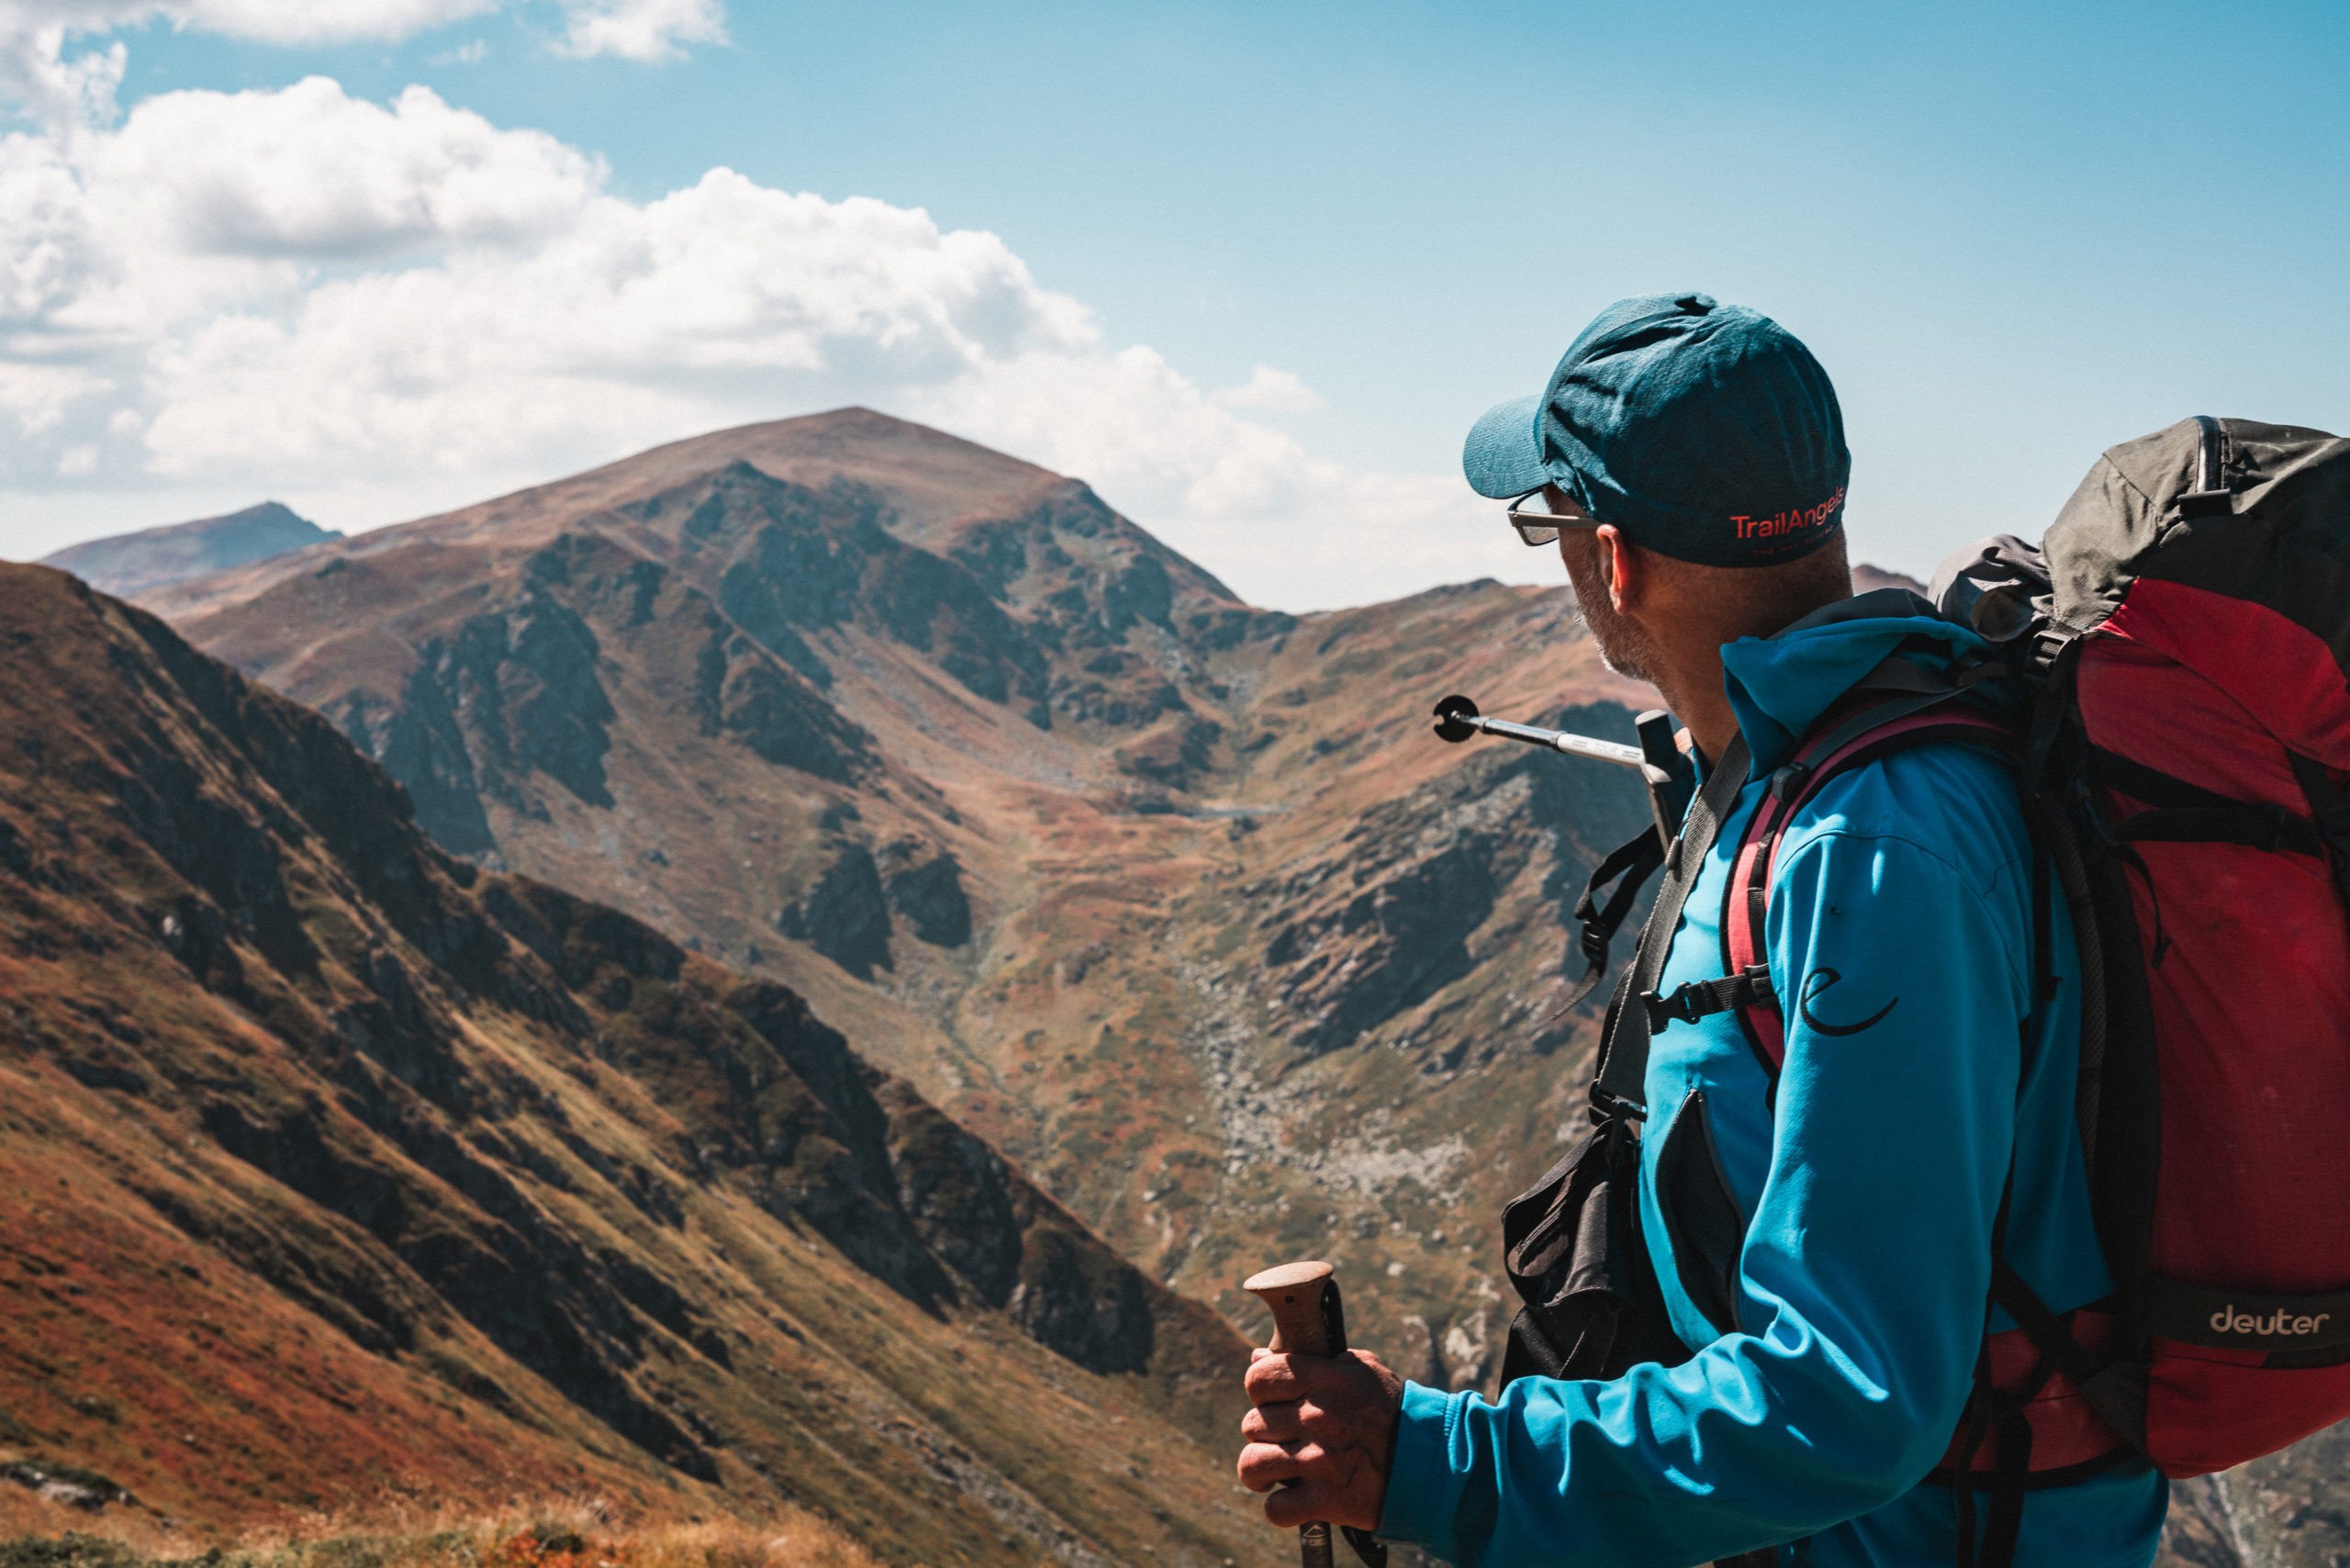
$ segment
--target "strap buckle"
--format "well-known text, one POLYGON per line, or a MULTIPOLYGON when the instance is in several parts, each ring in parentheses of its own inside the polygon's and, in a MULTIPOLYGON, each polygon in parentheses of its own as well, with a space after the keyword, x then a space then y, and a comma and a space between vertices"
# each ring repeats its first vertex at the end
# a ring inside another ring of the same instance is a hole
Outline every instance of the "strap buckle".
POLYGON ((1694 1023, 1715 1014, 1776 1001, 1767 963, 1759 961, 1734 974, 1716 980, 1686 982, 1668 997, 1654 991, 1641 993, 1639 999, 1645 1009, 1651 1035, 1658 1034, 1673 1022, 1694 1023))
POLYGON ((2029 673, 2036 677, 2045 676, 2054 666, 2066 646, 2076 639, 2077 634, 2068 628, 2044 624, 2033 631, 2023 652, 2022 663, 2029 673))
POLYGON ((1640 1000, 1646 1011, 1651 1035, 1660 1033, 1672 1023, 1695 1023, 1715 1010, 1704 1005, 1698 988, 1705 982, 1691 982, 1683 986, 1668 998, 1653 991, 1642 993, 1640 1000))
POLYGON ((1615 1093, 1595 1081, 1590 1092, 1593 1119, 1596 1125, 1613 1119, 1645 1120, 1649 1111, 1645 1103, 1628 1099, 1615 1093))

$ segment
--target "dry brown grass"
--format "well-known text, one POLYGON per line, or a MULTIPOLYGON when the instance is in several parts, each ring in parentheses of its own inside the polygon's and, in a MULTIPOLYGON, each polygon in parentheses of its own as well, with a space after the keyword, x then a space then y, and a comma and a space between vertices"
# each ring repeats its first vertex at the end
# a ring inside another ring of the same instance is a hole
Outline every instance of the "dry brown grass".
POLYGON ((308 1514, 226 1540, 202 1539, 142 1508, 116 1506, 95 1516, 42 1499, 19 1488, 0 1486, 0 1568, 142 1568, 160 1563, 186 1563, 191 1568, 879 1568, 878 1560, 821 1517, 794 1508, 758 1521, 731 1518, 624 1523, 599 1499, 560 1499, 482 1514, 402 1499, 353 1515, 308 1514))

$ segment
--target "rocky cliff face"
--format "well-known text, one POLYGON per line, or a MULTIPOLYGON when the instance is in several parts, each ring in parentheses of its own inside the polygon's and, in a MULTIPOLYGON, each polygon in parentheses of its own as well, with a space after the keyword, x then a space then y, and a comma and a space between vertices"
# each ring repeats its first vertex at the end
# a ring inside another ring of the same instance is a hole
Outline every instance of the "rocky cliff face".
MULTIPOLYGON (((330 724, 192 649, 161 623, 50 571, 0 567, 0 1177, 24 1200, 0 1206, 0 1445, 105 1472, 155 1506, 215 1525, 352 1496, 386 1480, 481 1496, 593 1489, 650 1512, 802 1502, 904 1560, 1225 1560, 1264 1545, 1224 1479, 1241 1342, 1208 1311, 1145 1277, 990 1145, 859 1054, 786 985, 725 969, 635 918, 575 894, 455 860, 415 828, 407 794, 330 724), (1071 1460, 1066 1428, 1115 1434, 1071 1460)), ((533 637, 579 639, 571 613, 545 583, 524 586, 480 661, 518 721, 494 787, 587 797, 547 767, 597 756, 534 703, 592 714, 593 662, 532 663, 533 637)), ((464 691, 469 716, 490 707, 486 683, 464 691)))

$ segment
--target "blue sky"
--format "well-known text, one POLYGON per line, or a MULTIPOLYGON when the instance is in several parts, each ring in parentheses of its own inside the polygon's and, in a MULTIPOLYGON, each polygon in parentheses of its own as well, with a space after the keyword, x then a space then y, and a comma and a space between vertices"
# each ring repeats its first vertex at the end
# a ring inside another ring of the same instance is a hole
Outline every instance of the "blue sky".
MULTIPOLYGON (((1489 572, 1548 581, 1556 565, 1463 532, 1502 525, 1440 490, 1469 422, 1493 400, 1534 390, 1581 323, 1621 294, 1695 287, 1768 311, 1808 341, 1839 382, 1856 459, 1850 517, 1858 554, 1915 571, 1984 532, 2037 532, 2100 448, 2198 410, 2350 428, 2350 9, 2334 6, 1963 7, 1514 5, 812 6, 734 3, 721 43, 688 43, 668 63, 557 56, 553 9, 521 5, 390 40, 284 46, 158 23, 127 28, 121 109, 174 89, 276 91, 314 73, 375 105, 417 83, 503 130, 536 129, 605 161, 608 195, 647 205, 724 165, 764 188, 923 209, 941 230, 992 232, 1046 291, 1090 309, 1099 353, 1144 345, 1204 397, 1270 366, 1311 390, 1232 405, 1309 479, 1346 476, 1318 498, 1217 507, 1178 473, 1213 430, 1119 492, 1116 444, 1149 443, 1151 416, 1023 454, 1081 468, 1116 503, 1263 600, 1304 608, 1489 572), (1281 504, 1298 514, 1296 574, 1279 543, 1281 504)), ((40 544, 241 494, 231 468, 161 480, 109 450, 96 473, 17 487, 41 499, 40 544)), ((807 412, 830 388, 805 377, 744 395, 761 412, 807 412)), ((1055 428, 1049 399, 1013 421, 967 415, 973 434, 1020 452, 1019 431, 1055 428)), ((379 523, 363 492, 318 486, 334 526, 379 523)), ((623 449, 687 431, 619 428, 598 438, 623 449)), ((902 411, 952 425, 955 406, 914 398, 902 411)), ((461 505, 462 465, 429 499, 461 505)))

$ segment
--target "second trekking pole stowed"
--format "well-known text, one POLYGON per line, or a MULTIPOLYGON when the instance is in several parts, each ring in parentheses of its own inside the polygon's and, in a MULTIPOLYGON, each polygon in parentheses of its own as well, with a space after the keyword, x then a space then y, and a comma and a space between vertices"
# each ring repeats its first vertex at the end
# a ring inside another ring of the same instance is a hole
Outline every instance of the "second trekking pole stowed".
POLYGON ((1696 782, 1694 767, 1677 744, 1671 716, 1662 710, 1647 711, 1635 718, 1637 746, 1483 716, 1473 700, 1457 693, 1441 699, 1434 710, 1436 734, 1455 744, 1480 734, 1506 738, 1639 771, 1647 791, 1660 850, 1672 841, 1694 795, 1696 782))
POLYGON ((1695 763, 1682 748, 1671 716, 1661 709, 1643 712, 1635 719, 1636 747, 1578 734, 1483 717, 1472 699, 1458 694, 1445 697, 1436 705, 1434 733, 1446 742, 1458 743, 1483 733, 1638 770, 1643 779, 1652 824, 1608 853, 1593 872, 1573 911, 1582 930, 1577 944, 1587 968, 1566 1002, 1570 1008, 1588 997, 1607 968, 1611 938, 1632 910, 1641 886, 1661 867, 1687 814, 1698 785, 1695 763))

